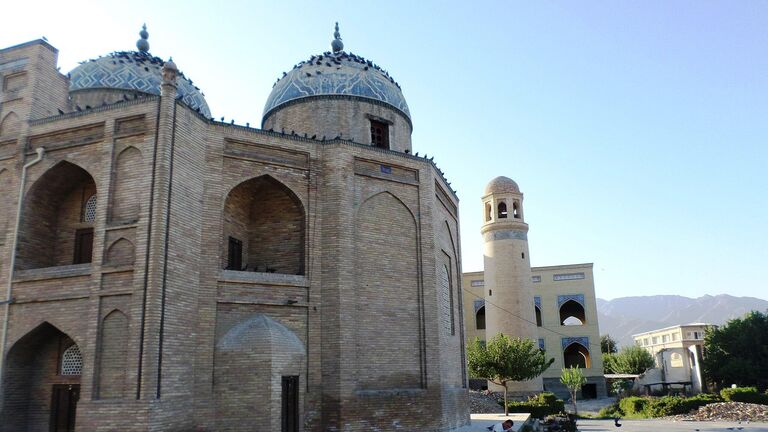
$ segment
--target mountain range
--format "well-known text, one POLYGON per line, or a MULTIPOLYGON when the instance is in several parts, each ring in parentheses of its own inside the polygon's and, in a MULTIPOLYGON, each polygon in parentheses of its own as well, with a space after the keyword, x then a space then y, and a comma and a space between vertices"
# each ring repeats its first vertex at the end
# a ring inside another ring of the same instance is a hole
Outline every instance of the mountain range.
POLYGON ((638 296, 616 298, 611 300, 596 299, 600 334, 609 334, 622 347, 633 343, 632 335, 643 332, 681 324, 696 323, 706 323, 720 325, 725 324, 728 320, 739 317, 752 310, 768 311, 768 301, 752 297, 737 297, 723 294, 715 296, 707 295, 696 298, 672 295, 638 296))

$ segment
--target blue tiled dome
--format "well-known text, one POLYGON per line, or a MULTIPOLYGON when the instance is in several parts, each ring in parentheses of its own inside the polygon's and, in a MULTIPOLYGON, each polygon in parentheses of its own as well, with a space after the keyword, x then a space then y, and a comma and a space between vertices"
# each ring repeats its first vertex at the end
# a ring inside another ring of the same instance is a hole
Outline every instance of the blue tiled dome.
MULTIPOLYGON (((91 89, 114 89, 143 92, 149 94, 159 95, 162 81, 161 69, 165 61, 142 51, 129 51, 125 52, 116 52, 94 60, 89 60, 82 63, 70 72, 70 92, 91 89)), ((210 117, 210 111, 206 102, 199 89, 193 85, 192 81, 180 74, 177 83, 177 95, 183 102, 194 110, 198 110, 203 116, 210 117)))
POLYGON ((354 54, 339 51, 332 53, 328 52, 313 56, 309 59, 301 62, 276 82, 264 108, 264 118, 284 104, 304 98, 339 95, 378 101, 386 104, 399 111, 411 121, 408 106, 399 86, 387 73, 372 62, 354 54))

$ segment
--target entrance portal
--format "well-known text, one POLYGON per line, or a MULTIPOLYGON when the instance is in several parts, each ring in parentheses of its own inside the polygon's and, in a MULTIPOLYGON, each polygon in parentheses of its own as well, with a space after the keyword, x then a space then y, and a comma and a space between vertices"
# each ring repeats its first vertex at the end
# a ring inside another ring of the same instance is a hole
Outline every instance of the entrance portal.
POLYGON ((67 432, 75 430, 77 404, 80 392, 80 381, 83 364, 82 357, 79 347, 71 338, 49 323, 43 323, 20 339, 12 346, 7 355, 3 389, 3 405, 0 414, 0 431, 38 431, 67 432))
POLYGON ((298 432, 299 402, 298 392, 299 380, 299 376, 282 376, 282 432, 298 432))

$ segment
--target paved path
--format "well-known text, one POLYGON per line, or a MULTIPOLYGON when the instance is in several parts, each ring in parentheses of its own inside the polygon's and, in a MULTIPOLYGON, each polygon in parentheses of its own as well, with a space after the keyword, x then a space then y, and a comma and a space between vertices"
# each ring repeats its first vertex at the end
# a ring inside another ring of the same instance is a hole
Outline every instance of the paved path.
POLYGON ((502 422, 507 418, 512 419, 514 423, 513 427, 513 431, 518 431, 523 424, 528 418, 530 414, 515 414, 511 413, 508 418, 503 414, 471 414, 471 425, 456 430, 453 432, 487 432, 487 427, 502 422))
POLYGON ((577 422, 578 430, 582 432, 614 431, 627 432, 649 432, 653 431, 666 432, 698 431, 705 432, 712 432, 716 431, 721 432, 746 432, 761 431, 768 432, 768 423, 750 423, 750 424, 734 422, 699 422, 656 420, 620 420, 621 428, 615 427, 613 420, 594 420, 584 419, 577 422))

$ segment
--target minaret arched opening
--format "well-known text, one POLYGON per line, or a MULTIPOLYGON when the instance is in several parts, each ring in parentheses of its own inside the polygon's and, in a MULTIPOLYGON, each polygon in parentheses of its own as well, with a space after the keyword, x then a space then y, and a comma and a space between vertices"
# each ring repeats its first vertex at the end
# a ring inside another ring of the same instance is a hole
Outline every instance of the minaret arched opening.
POLYGON ((506 203, 502 201, 503 202, 499 202, 498 207, 498 211, 497 215, 498 219, 504 219, 508 217, 508 214, 507 207, 506 203))
POLYGON ((584 325, 586 322, 585 311, 583 305, 574 300, 568 300, 560 306, 560 319, 561 325, 567 326, 570 325, 584 325))
POLYGON ((513 218, 517 219, 521 219, 522 215, 519 202, 516 199, 513 203, 513 218))

